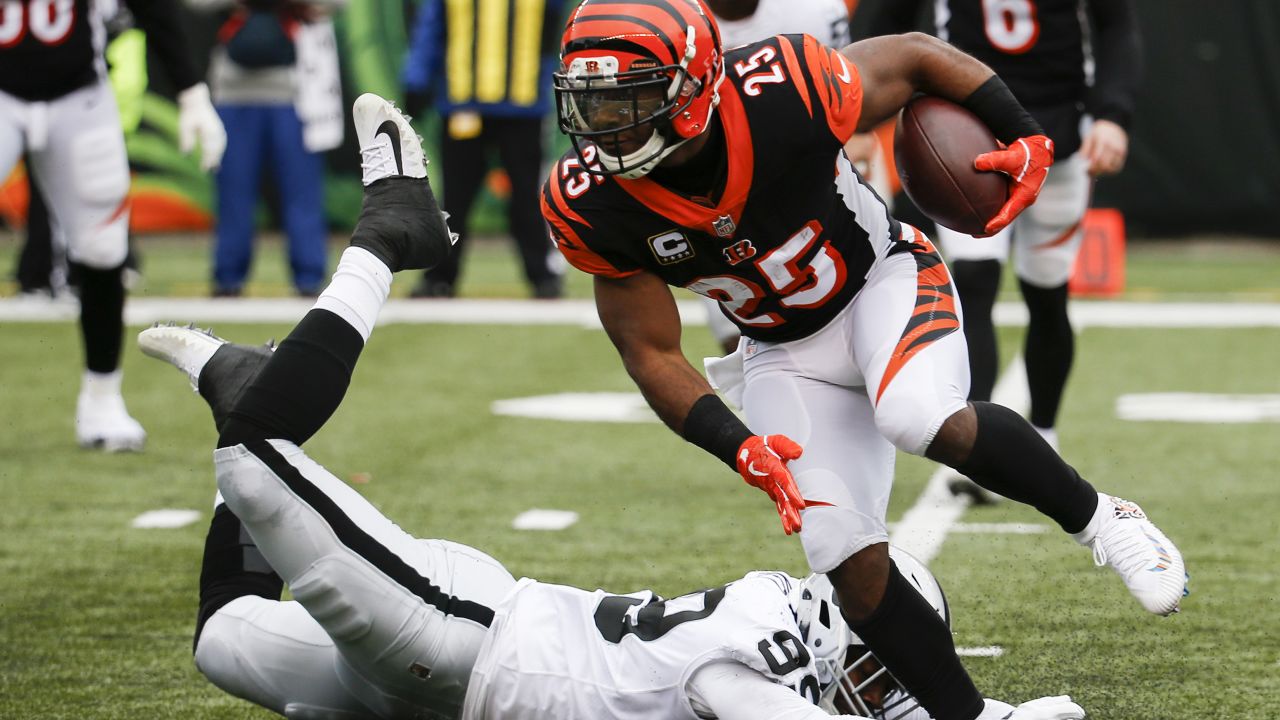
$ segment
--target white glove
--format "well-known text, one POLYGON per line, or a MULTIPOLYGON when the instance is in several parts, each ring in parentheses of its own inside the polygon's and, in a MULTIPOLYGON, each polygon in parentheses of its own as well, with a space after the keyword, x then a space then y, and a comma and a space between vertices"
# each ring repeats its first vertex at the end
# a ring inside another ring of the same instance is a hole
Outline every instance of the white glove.
POLYGON ((1072 701, 1068 695, 1041 698, 1023 703, 1016 707, 1008 720, 1082 720, 1085 716, 1085 712, 1082 707, 1072 701))
POLYGON ((200 164, 203 170, 210 171, 218 167, 226 147, 226 133, 218 115, 211 103, 208 86, 203 82, 193 85, 177 94, 179 113, 178 122, 179 148, 184 154, 193 151, 198 140, 201 150, 200 164))

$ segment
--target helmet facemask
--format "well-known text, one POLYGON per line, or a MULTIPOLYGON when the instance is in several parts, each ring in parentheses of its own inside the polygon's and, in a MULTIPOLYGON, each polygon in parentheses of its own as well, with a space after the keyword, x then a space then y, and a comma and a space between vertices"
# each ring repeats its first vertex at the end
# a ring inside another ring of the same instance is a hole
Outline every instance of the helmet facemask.
MULTIPOLYGON (((874 656, 859 637, 849 628, 840 612, 838 598, 829 580, 823 575, 808 576, 799 586, 799 595, 793 603, 804 641, 814 656, 820 689, 819 706, 829 712, 887 720, 903 718, 919 707, 919 703, 905 688, 874 656), (832 647, 834 641, 840 641, 838 649, 832 647)), ((900 572, 950 627, 950 615, 945 596, 937 581, 924 565, 905 551, 891 545, 888 553, 900 572)))
POLYGON ((848 646, 839 664, 828 669, 828 673, 836 679, 829 685, 822 684, 822 693, 819 705, 825 710, 839 714, 852 714, 879 720, 896 720, 905 716, 917 708, 919 704, 873 655, 865 646, 855 644, 848 646))
POLYGON ((705 79, 690 74, 689 64, 696 54, 695 29, 689 25, 686 29, 686 52, 679 65, 665 65, 646 57, 627 59, 628 53, 622 49, 613 54, 602 44, 587 51, 566 52, 563 68, 553 75, 559 127, 571 140, 584 169, 596 175, 616 175, 628 179, 638 178, 648 173, 676 149, 705 130, 718 99, 717 86, 724 72, 716 73, 712 88, 704 87, 705 79), (709 91, 710 97, 704 117, 691 123, 691 107, 709 91), (628 69, 620 69, 625 61, 628 69))

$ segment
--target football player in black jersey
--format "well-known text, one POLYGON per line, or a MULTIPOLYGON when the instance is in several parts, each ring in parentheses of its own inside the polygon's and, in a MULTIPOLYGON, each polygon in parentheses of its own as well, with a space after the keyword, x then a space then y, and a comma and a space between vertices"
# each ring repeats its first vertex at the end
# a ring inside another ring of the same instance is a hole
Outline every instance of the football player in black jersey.
MULTIPOLYGON (((1030 396, 1030 422, 1056 448, 1056 420, 1073 359, 1074 338, 1067 311, 1067 281, 1083 237, 1081 222, 1088 207, 1094 177, 1118 173, 1124 166, 1128 149, 1128 131, 1141 71, 1140 37, 1133 0, 941 0, 933 3, 932 32, 992 67, 1055 143, 1056 162, 1035 206, 1004 231, 988 238, 974 238, 942 228, 938 233, 966 311, 964 327, 969 346, 971 370, 970 400, 989 400, 996 380, 998 357, 992 310, 1012 244, 1016 274, 1029 314, 1024 353, 1030 396)), ((882 35, 911 29, 924 3, 920 0, 887 0, 863 8, 869 32, 882 35)), ((952 485, 981 499, 996 499, 963 480, 952 485)))
POLYGON ((1095 492, 1018 414, 986 402, 969 403, 967 350, 949 273, 931 242, 916 229, 895 221, 840 150, 853 131, 870 129, 899 110, 916 91, 940 96, 970 108, 1007 147, 975 158, 975 169, 1008 173, 1011 198, 985 229, 996 234, 1033 202, 1052 162, 1054 145, 988 66, 922 33, 875 38, 834 51, 803 35, 779 36, 722 53, 716 26, 699 0, 585 0, 571 17, 563 38, 560 70, 555 77, 560 125, 575 146, 552 170, 541 200, 554 240, 571 264, 593 275, 598 313, 627 370, 660 418, 683 437, 719 458, 773 498, 787 532, 798 531, 811 568, 830 576, 850 626, 934 718, 964 720, 989 716, 937 616, 909 590, 889 559, 885 519, 896 448, 945 463, 1006 496, 1034 505, 1115 569, 1144 608, 1161 615, 1176 611, 1186 584, 1181 555, 1134 504, 1095 492), (737 418, 681 353, 679 318, 669 284, 715 298, 745 335, 737 353, 708 367, 712 380, 729 399, 740 399, 751 429, 737 418), (895 647, 892 639, 905 633, 917 642, 895 647))
MULTIPOLYGON (((122 277, 127 248, 129 170, 119 116, 105 74, 103 17, 114 10, 115 2, 87 0, 9 0, 0 9, 0 176, 6 176, 25 150, 54 224, 66 241, 69 260, 79 264, 81 315, 86 367, 77 404, 76 431, 80 445, 113 451, 141 449, 146 437, 143 428, 127 413, 121 392, 120 358, 125 292, 122 277)), ((176 3, 171 0, 129 0, 127 4, 180 91, 178 95, 180 147, 187 152, 200 140, 203 168, 216 167, 225 143, 224 131, 188 53, 176 3)))

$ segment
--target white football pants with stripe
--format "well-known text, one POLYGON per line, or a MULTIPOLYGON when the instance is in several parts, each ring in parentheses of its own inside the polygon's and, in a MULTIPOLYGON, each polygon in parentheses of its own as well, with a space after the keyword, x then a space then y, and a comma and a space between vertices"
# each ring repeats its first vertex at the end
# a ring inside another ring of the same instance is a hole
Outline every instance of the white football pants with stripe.
POLYGON ((196 650, 196 666, 219 688, 292 718, 404 717, 456 717, 461 708, 473 664, 493 617, 493 609, 516 584, 510 573, 493 558, 470 547, 445 541, 416 539, 390 521, 360 495, 287 441, 270 439, 216 450, 217 487, 264 557, 289 586, 296 602, 283 602, 246 595, 225 605, 206 623, 196 650))
POLYGON ((788 464, 808 506, 802 513, 804 529, 799 536, 812 571, 829 572, 851 555, 871 545, 888 541, 886 516, 893 480, 896 449, 922 456, 947 418, 965 407, 969 386, 969 365, 960 307, 950 275, 933 245, 916 229, 903 225, 903 237, 911 250, 882 255, 868 272, 866 284, 844 310, 823 329, 801 339, 777 343, 743 340, 739 352, 743 357, 743 406, 751 430, 761 434, 784 434, 802 445, 804 455, 788 464))

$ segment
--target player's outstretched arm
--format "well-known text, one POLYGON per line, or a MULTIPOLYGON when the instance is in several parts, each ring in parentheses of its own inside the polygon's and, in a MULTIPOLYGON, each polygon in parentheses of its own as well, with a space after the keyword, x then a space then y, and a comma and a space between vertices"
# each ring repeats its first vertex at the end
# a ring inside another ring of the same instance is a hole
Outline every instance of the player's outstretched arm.
POLYGON ((594 277, 594 292, 598 313, 606 331, 617 349, 626 369, 658 416, 673 430, 680 433, 689 410, 701 396, 714 393, 709 383, 686 359, 681 348, 681 323, 673 295, 663 280, 650 273, 641 273, 622 278, 594 277))
POLYGON ((644 272, 621 278, 594 276, 594 291, 598 313, 627 370, 654 411, 674 431, 739 471, 746 482, 766 492, 775 503, 787 535, 800 530, 804 502, 786 463, 800 456, 801 447, 783 435, 759 436, 751 432, 717 396, 707 381, 686 359, 680 346, 681 322, 671 289, 658 276, 644 272))
POLYGON ((923 33, 915 32, 870 38, 851 44, 841 50, 841 54, 855 65, 861 80, 863 99, 858 128, 860 132, 868 131, 894 116, 916 93, 921 92, 962 103, 995 73, 988 66, 943 41, 923 33))
POLYGON ((130 0, 126 3, 134 15, 137 25, 146 35, 148 44, 158 55, 177 89, 179 145, 183 153, 193 152, 198 142, 200 149, 200 163, 203 170, 210 171, 218 168, 226 146, 226 133, 219 117, 211 103, 209 89, 200 76, 190 49, 191 45, 181 18, 181 4, 166 0, 130 0))

